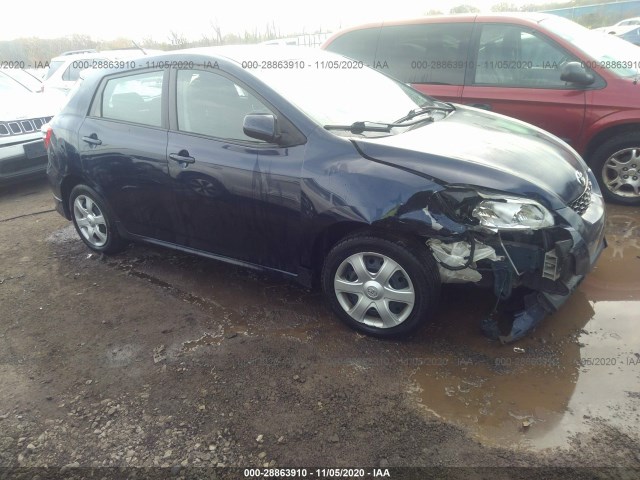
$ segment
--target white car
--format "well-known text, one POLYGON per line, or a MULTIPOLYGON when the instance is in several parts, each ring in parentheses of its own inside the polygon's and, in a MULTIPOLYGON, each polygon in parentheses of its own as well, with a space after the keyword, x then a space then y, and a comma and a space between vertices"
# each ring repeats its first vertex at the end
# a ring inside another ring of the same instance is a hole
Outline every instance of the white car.
POLYGON ((594 31, 598 31, 603 33, 610 34, 619 35, 624 33, 634 26, 640 26, 640 17, 634 17, 622 20, 611 26, 602 27, 594 29, 594 31))
POLYGON ((0 185, 26 176, 43 175, 46 169, 47 157, 40 131, 41 127, 52 118, 62 105, 59 97, 46 95, 32 91, 13 77, 18 75, 15 70, 8 72, 0 69, 0 185))
POLYGON ((143 51, 139 49, 123 50, 115 50, 98 52, 94 50, 77 51, 67 52, 59 56, 52 59, 49 64, 49 68, 44 79, 44 91, 57 90, 67 95, 80 76, 81 71, 94 68, 106 68, 111 63, 119 61, 125 62, 129 60, 149 54, 162 53, 161 51, 155 50, 151 50, 143 51))
POLYGON ((94 51, 95 52, 85 52, 79 53, 73 52, 69 52, 52 59, 44 79, 44 91, 56 90, 67 94, 78 79, 81 71, 91 67, 94 61, 107 61, 108 59, 105 55, 94 51))

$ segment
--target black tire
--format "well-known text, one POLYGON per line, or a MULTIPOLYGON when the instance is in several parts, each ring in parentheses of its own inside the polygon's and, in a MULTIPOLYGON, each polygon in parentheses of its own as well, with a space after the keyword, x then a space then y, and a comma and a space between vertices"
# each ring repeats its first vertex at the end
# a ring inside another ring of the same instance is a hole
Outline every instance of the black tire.
POLYGON ((640 148, 640 134, 632 132, 618 135, 603 143, 592 155, 590 163, 605 198, 609 201, 625 205, 640 205, 640 148), (613 161, 618 160, 619 175, 616 170, 613 161), (617 178, 621 183, 616 183, 617 178), (623 168, 628 169, 623 172, 623 168))
POLYGON ((73 223, 79 236, 88 247, 95 252, 109 254, 116 253, 124 249, 126 244, 120 236, 115 226, 115 219, 108 205, 96 191, 85 185, 77 185, 71 192, 69 199, 69 208, 73 223))
POLYGON ((436 262, 425 245, 401 239, 387 239, 374 236, 354 236, 341 241, 328 254, 323 266, 321 281, 327 301, 337 316, 354 329, 378 337, 396 337, 408 335, 427 323, 435 311, 439 300, 441 282, 436 262), (337 291, 334 284, 335 279, 344 287, 358 292, 337 291), (367 271, 362 271, 363 280, 355 271, 363 266, 367 271), (413 304, 407 303, 411 297, 409 291, 413 291, 413 304), (402 296, 402 301, 392 300, 398 296, 402 296), (383 317, 392 321, 384 323, 383 317), (356 263, 361 264, 354 269, 356 263))

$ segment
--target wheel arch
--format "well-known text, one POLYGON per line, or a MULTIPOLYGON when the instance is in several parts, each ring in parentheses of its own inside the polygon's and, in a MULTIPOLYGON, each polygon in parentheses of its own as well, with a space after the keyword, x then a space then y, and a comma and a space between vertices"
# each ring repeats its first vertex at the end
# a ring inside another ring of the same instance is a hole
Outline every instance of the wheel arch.
MULTIPOLYGON (((312 285, 317 286, 326 256, 335 245, 347 238, 358 235, 373 236, 392 241, 405 240, 419 244, 423 244, 429 237, 430 230, 425 229, 418 232, 412 229, 408 229, 399 221, 395 219, 387 219, 383 221, 375 222, 371 224, 366 223, 345 221, 332 224, 318 233, 312 243, 311 252, 311 267, 312 285)), ((425 245, 425 251, 429 248, 425 245)))
POLYGON ((62 180, 60 188, 62 204, 65 214, 65 218, 71 220, 71 212, 69 206, 69 200, 72 190, 78 185, 86 183, 82 177, 74 174, 70 174, 62 180))
POLYGON ((584 156, 585 161, 591 166, 592 158, 593 155, 600 146, 607 141, 617 136, 632 133, 640 133, 640 122, 636 122, 634 123, 625 123, 612 126, 599 131, 589 142, 585 151, 584 156))

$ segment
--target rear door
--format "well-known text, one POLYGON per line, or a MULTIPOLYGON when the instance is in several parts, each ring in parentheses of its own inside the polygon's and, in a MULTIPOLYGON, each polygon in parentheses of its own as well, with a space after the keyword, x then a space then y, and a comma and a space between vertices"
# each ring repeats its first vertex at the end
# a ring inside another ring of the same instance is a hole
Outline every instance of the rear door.
POLYGON ((169 175, 166 153, 167 145, 167 86, 164 82, 168 73, 161 70, 130 72, 108 77, 101 84, 92 105, 90 114, 84 121, 79 131, 79 146, 83 172, 106 199, 127 231, 133 234, 178 243, 174 231, 178 230, 172 187, 169 175))
POLYGON ((472 68, 468 69, 462 96, 463 103, 513 117, 535 125, 552 133, 571 144, 576 145, 584 124, 586 98, 584 88, 560 80, 561 66, 566 62, 579 60, 545 35, 529 27, 512 24, 478 23, 472 48, 472 68))

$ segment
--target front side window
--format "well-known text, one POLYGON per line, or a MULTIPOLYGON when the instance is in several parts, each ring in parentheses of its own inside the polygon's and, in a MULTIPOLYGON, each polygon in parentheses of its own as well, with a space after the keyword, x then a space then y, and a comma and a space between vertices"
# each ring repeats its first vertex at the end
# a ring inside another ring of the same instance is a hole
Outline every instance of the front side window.
POLYGON ((406 83, 413 83, 449 85, 463 85, 464 79, 469 41, 473 27, 471 23, 455 23, 451 24, 433 24, 390 26, 382 28, 376 59, 376 66, 388 66, 387 73, 406 83))
POLYGON ((251 113, 272 113, 263 103, 250 93, 224 76, 207 71, 197 70, 179 70, 177 78, 177 101, 178 127, 179 131, 221 138, 244 141, 255 143, 261 141, 244 135, 243 126, 245 116, 251 113))
POLYGON ((474 83, 478 85, 489 85, 534 88, 568 88, 566 83, 560 79, 561 75, 561 68, 564 63, 575 60, 572 56, 557 45, 524 27, 509 25, 483 25, 478 49, 474 83))
POLYGON ((162 70, 124 76, 111 79, 106 83, 101 100, 101 116, 105 118, 142 124, 157 127, 161 126, 161 109, 163 74, 162 70))
POLYGON ((570 43, 585 55, 584 59, 588 66, 592 67, 596 70, 605 69, 618 76, 628 78, 640 75, 640 63, 638 59, 638 47, 613 35, 599 33, 588 29, 571 21, 560 17, 551 16, 540 21, 540 26, 570 43))

